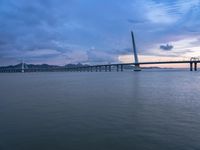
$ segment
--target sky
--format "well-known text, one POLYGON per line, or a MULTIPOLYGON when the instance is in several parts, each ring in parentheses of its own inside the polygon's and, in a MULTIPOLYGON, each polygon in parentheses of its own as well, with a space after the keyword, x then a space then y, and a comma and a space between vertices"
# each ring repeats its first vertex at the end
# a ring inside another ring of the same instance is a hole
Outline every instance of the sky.
POLYGON ((71 63, 100 64, 123 62, 133 62, 133 54, 130 31, 134 31, 137 49, 139 56, 139 61, 154 61, 177 60, 188 60, 192 57, 200 57, 200 0, 28 0, 0 0, 0 65, 6 65, 19 63, 23 59, 26 63, 63 65, 71 63))

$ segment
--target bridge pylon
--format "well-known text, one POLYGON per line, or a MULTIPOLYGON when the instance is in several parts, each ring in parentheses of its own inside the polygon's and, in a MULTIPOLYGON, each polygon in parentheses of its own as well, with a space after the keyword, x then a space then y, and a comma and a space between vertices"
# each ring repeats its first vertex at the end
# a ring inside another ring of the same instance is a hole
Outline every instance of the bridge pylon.
POLYGON ((22 61, 21 65, 22 64, 21 68, 21 72, 24 73, 25 65, 24 64, 24 60, 22 60, 22 61))
POLYGON ((139 66, 139 61, 137 51, 135 42, 134 35, 133 31, 131 31, 132 40, 133 48, 134 55, 135 65, 134 71, 141 71, 140 64, 139 66))

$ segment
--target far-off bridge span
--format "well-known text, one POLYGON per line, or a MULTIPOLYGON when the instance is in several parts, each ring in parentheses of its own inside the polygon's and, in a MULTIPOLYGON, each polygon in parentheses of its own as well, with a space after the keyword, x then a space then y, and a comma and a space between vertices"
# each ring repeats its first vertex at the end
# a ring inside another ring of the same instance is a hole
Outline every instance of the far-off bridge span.
POLYGON ((168 61, 150 62, 140 62, 138 58, 137 50, 136 46, 133 32, 131 32, 132 41, 133 47, 133 55, 135 62, 131 63, 124 63, 110 64, 96 65, 92 65, 77 67, 64 67, 46 68, 26 68, 24 62, 22 63, 22 67, 18 69, 10 69, 2 68, 1 67, 0 72, 103 72, 101 71, 109 72, 114 71, 114 70, 118 72, 120 71, 124 71, 124 66, 135 66, 134 69, 134 71, 141 71, 141 68, 139 68, 143 65, 147 65, 166 64, 188 64, 190 69, 190 71, 197 71, 197 64, 200 63, 200 62, 199 58, 192 57, 190 60, 186 61, 168 61))

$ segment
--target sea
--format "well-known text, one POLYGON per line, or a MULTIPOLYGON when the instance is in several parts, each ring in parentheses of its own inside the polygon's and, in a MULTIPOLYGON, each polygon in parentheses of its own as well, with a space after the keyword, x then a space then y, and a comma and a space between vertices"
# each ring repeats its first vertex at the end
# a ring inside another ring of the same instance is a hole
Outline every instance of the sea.
POLYGON ((29 73, 0 73, 0 150, 200 150, 200 72, 191 72, 187 70, 173 70, 144 70, 140 72, 125 71, 123 72, 77 72, 79 73, 57 72, 29 73))

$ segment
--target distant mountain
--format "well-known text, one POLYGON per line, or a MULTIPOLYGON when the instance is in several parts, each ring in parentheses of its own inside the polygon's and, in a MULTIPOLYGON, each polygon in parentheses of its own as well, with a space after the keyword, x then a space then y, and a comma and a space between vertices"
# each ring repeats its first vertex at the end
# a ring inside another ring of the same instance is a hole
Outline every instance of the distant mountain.
MULTIPOLYGON (((64 67, 66 68, 79 67, 88 66, 90 65, 86 65, 79 63, 77 64, 68 64, 64 66, 53 65, 45 64, 37 64, 39 65, 33 64, 24 64, 25 69, 26 68, 33 69, 44 69, 59 68, 63 67, 62 68, 64 67)), ((1 65, 0 69, 21 69, 22 67, 22 63, 16 65, 2 66, 1 65)))
POLYGON ((68 64, 64 66, 67 68, 79 67, 83 67, 86 66, 84 67, 89 66, 91 65, 86 65, 79 63, 77 64, 68 64))

